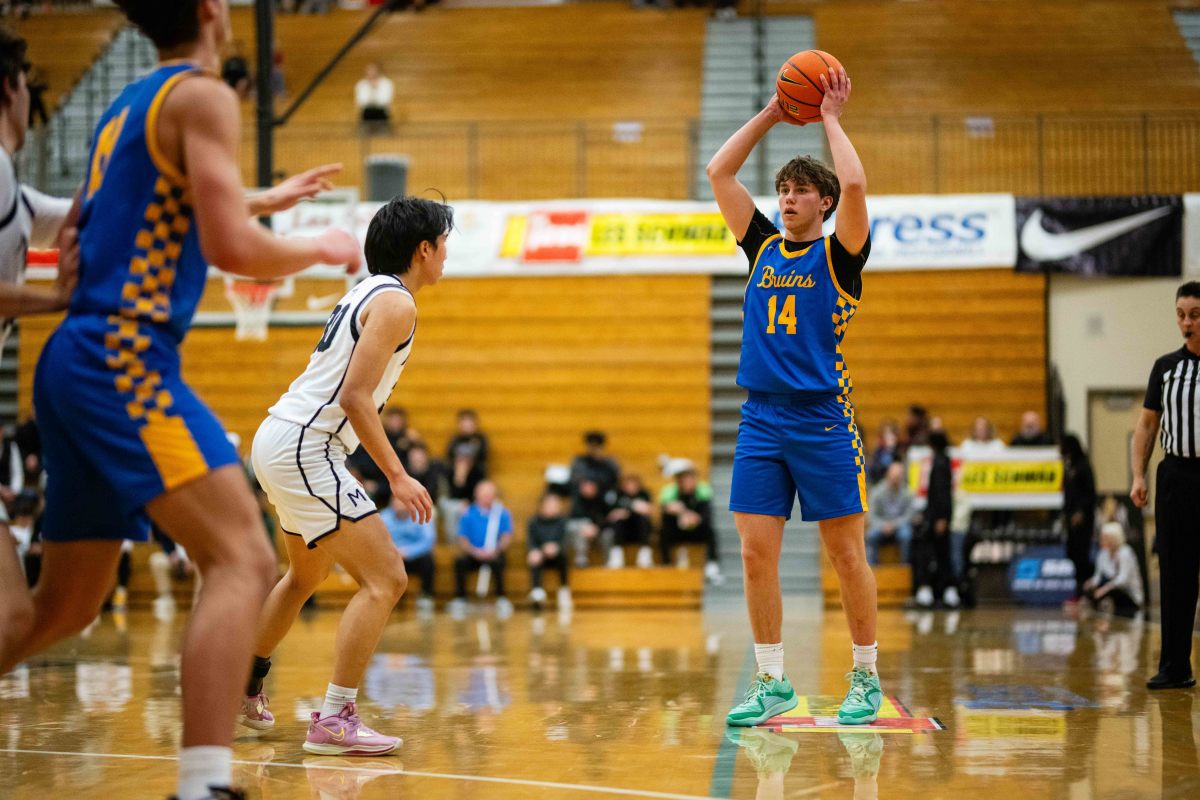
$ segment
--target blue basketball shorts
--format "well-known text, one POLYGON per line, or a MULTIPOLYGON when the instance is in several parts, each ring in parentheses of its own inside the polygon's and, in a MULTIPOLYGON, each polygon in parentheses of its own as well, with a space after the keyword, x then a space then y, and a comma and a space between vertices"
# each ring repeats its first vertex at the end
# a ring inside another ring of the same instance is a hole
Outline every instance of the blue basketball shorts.
POLYGON ((848 398, 833 396, 811 399, 798 399, 793 396, 752 393, 743 405, 734 458, 730 506, 731 511, 790 518, 794 500, 798 495, 803 521, 817 521, 866 512, 867 504, 863 447, 854 418, 853 407, 848 398))
POLYGON ((176 345, 135 327, 107 335, 95 320, 76 324, 70 318, 49 339, 38 362, 34 384, 34 404, 40 432, 47 479, 43 537, 50 542, 107 539, 145 541, 150 533, 145 504, 222 466, 239 463, 239 458, 217 418, 182 380, 176 345))

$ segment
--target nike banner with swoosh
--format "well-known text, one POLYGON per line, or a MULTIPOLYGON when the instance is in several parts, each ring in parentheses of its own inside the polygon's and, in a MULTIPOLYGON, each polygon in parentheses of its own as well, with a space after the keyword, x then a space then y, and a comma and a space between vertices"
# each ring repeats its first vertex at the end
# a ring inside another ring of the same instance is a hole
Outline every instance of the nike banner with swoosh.
POLYGON ((1022 198, 1017 199, 1018 271, 1066 273, 1087 276, 1152 276, 1173 277, 1182 275, 1184 204, 1180 195, 1145 195, 1127 197, 1053 198, 1036 199, 1022 198))

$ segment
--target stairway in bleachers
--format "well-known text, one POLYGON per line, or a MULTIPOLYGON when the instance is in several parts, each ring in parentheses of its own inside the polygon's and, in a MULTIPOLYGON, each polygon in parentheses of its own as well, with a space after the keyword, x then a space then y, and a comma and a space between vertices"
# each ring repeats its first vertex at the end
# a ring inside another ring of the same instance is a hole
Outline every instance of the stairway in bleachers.
POLYGON ((1177 9, 1173 11, 1175 21, 1188 47, 1197 61, 1198 66, 1200 66, 1200 10, 1182 9, 1177 9))
POLYGON ((153 68, 157 60, 153 45, 135 29, 128 27, 121 29, 99 57, 66 96, 46 127, 23 153, 25 161, 23 175, 28 182, 53 195, 71 196, 82 181, 91 141, 97 121, 126 84, 153 68))
MULTIPOLYGON (((778 68, 792 53, 815 46, 813 23, 810 17, 771 17, 769 26, 756 18, 727 21, 709 20, 706 32, 700 119, 698 128, 695 184, 698 199, 711 199, 712 195, 704 171, 706 163, 729 136, 763 107, 774 90, 773 82, 778 68)), ((827 150, 820 125, 802 127, 780 126, 771 132, 763 145, 756 149, 739 174, 741 181, 756 195, 772 194, 774 170, 797 154, 809 153, 823 158, 827 150)))
MULTIPOLYGON (((712 281, 711 310, 712 322, 710 368, 712 418, 711 425, 711 450, 712 468, 710 480, 714 490, 714 523, 717 527, 721 560, 725 582, 716 592, 740 594, 742 590, 740 544, 728 504, 734 446, 744 392, 735 384, 741 337, 741 304, 746 280, 738 276, 717 276, 712 281)), ((784 594, 815 593, 820 590, 820 557, 816 526, 799 522, 799 510, 797 506, 785 535, 780 566, 781 583, 784 594)))

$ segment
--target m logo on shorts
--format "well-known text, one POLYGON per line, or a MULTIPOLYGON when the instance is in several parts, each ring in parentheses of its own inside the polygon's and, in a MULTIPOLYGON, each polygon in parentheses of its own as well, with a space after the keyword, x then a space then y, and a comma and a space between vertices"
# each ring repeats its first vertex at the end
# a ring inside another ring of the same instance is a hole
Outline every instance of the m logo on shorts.
POLYGON ((369 502, 369 498, 361 487, 354 490, 354 492, 348 493, 347 497, 356 508, 360 500, 365 503, 369 502))

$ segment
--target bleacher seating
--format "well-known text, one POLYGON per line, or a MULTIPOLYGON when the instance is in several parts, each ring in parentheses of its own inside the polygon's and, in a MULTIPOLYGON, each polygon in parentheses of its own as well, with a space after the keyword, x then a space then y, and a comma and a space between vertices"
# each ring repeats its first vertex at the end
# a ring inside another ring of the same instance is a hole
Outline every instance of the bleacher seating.
POLYGON ((53 113, 63 95, 71 89, 123 24, 123 16, 115 9, 34 15, 24 20, 11 19, 8 24, 28 41, 28 59, 39 68, 51 87, 44 98, 48 111, 53 113))
MULTIPOLYGON (((452 197, 512 198, 558 196, 685 196, 690 152, 687 124, 698 115, 705 14, 699 9, 666 12, 633 10, 626 3, 611 2, 528 8, 436 8, 421 14, 392 13, 350 53, 277 136, 276 167, 292 173, 319 160, 341 160, 346 164, 345 182, 358 185, 366 145, 374 152, 398 152, 412 156, 410 186, 436 186, 452 197), (369 62, 377 62, 396 86, 396 134, 362 142, 357 134, 353 88, 369 62), (640 142, 614 142, 613 121, 678 120, 669 131, 647 128, 640 142), (583 186, 578 175, 580 139, 594 155, 583 186), (465 175, 468 152, 475 148, 480 174, 465 175)), ((365 20, 363 12, 335 11, 325 16, 279 16, 276 22, 289 96, 277 104, 279 112, 365 20)), ((253 54, 253 16, 250 10, 234 9, 235 34, 253 54)), ((243 149, 244 175, 253 176, 254 150, 249 132, 243 149)), ((243 117, 248 130, 254 118, 249 104, 243 117)))

